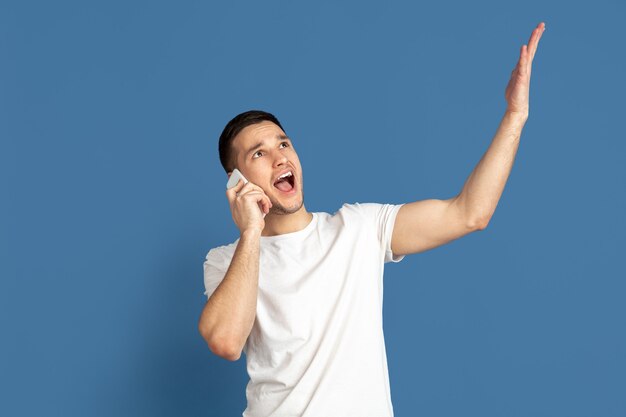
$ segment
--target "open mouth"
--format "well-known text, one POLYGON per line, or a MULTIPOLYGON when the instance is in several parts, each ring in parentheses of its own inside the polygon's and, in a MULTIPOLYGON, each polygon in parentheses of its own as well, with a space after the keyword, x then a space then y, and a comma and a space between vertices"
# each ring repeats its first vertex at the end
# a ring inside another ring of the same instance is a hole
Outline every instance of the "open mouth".
POLYGON ((280 178, 274 183, 274 187, 278 189, 283 192, 288 193, 293 192, 295 189, 295 179, 294 174, 290 173, 285 176, 281 178, 280 178))

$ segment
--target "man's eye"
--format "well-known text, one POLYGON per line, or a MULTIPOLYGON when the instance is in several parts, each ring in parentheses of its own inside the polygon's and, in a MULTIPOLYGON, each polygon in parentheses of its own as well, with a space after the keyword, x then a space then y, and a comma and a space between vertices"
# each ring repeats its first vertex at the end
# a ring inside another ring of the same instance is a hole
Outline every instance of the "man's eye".
MULTIPOLYGON (((263 151, 258 151, 253 154, 253 158, 255 158, 256 155, 262 152, 263 151)), ((281 145, 287 145, 288 148, 290 146, 288 142, 282 142, 281 145)))

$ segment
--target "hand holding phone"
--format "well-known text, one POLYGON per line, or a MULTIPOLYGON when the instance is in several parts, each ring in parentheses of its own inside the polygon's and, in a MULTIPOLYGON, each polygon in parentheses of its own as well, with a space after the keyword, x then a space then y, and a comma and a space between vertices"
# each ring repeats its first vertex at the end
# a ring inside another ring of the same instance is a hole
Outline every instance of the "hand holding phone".
MULTIPOLYGON (((232 214, 233 214, 233 219, 241 231, 257 221, 253 219, 258 216, 248 210, 249 201, 254 201, 262 215, 263 220, 267 214, 265 211, 270 209, 272 205, 270 200, 260 187, 248 181, 239 170, 235 168, 228 179, 226 187, 232 214), (237 186, 240 180, 244 183, 237 190, 229 191, 237 186), (240 200, 235 199, 242 193, 244 193, 245 198, 240 200)), ((265 226, 263 222, 261 227, 265 226)))

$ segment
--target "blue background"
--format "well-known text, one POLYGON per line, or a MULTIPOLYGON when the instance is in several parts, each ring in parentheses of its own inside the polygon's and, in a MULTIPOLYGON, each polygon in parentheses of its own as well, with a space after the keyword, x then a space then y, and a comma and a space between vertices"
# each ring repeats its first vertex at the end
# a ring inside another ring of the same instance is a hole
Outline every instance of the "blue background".
POLYGON ((2 2, 0 6, 0 83, 1 273, 0 414, 10 416, 238 416, 245 409, 246 357, 231 363, 212 354, 196 329, 205 302, 202 267, 207 250, 238 238, 224 192, 226 176, 218 162, 217 139, 228 119, 254 107, 275 113, 293 140, 304 168, 306 209, 333 213, 345 202, 401 203, 456 195, 490 143, 505 110, 504 90, 522 47, 540 20, 547 26, 533 64, 529 116, 509 181, 488 228, 427 252, 409 256, 386 268, 384 318, 393 405, 397 416, 626 416, 626 326, 625 281, 626 145, 624 140, 626 5, 618 0, 584 3, 532 1, 414 2, 291 2, 286 0, 265 2, 2 2))

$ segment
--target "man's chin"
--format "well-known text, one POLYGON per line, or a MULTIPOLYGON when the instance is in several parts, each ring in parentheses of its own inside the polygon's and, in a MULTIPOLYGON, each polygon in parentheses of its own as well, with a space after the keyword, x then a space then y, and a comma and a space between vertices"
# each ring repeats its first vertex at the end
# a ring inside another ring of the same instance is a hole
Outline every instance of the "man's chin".
POLYGON ((283 215, 291 214, 295 213, 300 210, 303 205, 303 200, 301 199, 297 202, 295 202, 287 206, 285 206, 277 202, 272 201, 272 206, 270 209, 270 214, 283 215))

